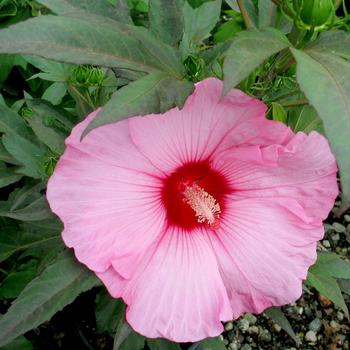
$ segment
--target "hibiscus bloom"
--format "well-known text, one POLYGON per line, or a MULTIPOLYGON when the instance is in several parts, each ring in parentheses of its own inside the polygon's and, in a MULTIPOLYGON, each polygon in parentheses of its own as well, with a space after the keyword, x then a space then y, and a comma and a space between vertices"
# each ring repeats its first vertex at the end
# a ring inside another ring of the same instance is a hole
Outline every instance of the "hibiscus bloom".
POLYGON ((183 109, 174 108, 163 114, 132 118, 97 128, 80 141, 81 134, 98 112, 93 113, 75 127, 66 141, 66 149, 49 181, 47 195, 51 207, 64 223, 63 239, 68 247, 74 248, 77 259, 97 274, 113 297, 123 299, 127 305, 126 319, 137 332, 149 337, 162 337, 181 342, 190 342, 218 335, 223 331, 222 322, 237 318, 244 312, 259 313, 270 306, 287 304, 299 298, 302 292, 302 280, 306 279, 308 267, 316 260, 316 242, 324 236, 322 220, 326 218, 333 205, 338 191, 336 179, 336 163, 325 138, 316 132, 294 134, 285 124, 265 119, 266 105, 235 89, 221 99, 222 81, 210 78, 197 84, 194 93, 188 98, 183 109))

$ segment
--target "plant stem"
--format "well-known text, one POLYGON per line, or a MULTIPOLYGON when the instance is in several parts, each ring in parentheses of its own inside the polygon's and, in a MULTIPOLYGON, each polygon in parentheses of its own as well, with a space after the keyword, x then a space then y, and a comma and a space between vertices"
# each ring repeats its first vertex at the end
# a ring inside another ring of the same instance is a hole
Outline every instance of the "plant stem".
POLYGON ((248 13, 244 4, 244 0, 237 0, 237 3, 240 9, 240 11, 242 15, 246 28, 249 29, 254 27, 254 25, 248 13))
POLYGON ((298 99, 300 100, 286 101, 281 101, 279 104, 284 107, 291 107, 296 106, 305 105, 309 104, 308 100, 304 99, 298 99))

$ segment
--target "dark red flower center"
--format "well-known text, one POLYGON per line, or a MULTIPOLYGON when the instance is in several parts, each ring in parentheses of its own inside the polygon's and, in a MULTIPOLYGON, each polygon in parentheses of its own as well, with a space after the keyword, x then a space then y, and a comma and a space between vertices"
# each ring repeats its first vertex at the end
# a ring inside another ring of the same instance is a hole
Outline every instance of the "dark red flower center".
POLYGON ((224 176, 212 168, 209 161, 202 161, 188 163, 178 168, 170 175, 163 180, 162 199, 163 204, 167 212, 168 223, 171 225, 176 225, 187 230, 190 230, 201 225, 206 225, 214 229, 218 227, 220 222, 220 218, 223 214, 225 210, 225 203, 224 198, 230 191, 228 183, 224 176))

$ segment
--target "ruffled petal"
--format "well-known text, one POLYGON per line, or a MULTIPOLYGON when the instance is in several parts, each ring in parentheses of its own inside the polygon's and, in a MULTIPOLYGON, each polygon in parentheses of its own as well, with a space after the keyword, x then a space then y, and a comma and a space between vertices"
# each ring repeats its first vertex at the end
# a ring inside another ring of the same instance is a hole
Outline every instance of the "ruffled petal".
POLYGON ((162 205, 160 196, 161 184, 160 174, 149 161, 140 154, 130 139, 127 121, 98 128, 94 130, 80 142, 80 137, 87 124, 96 114, 96 112, 74 128, 71 135, 66 141, 66 149, 48 183, 47 196, 51 209, 60 217, 64 224, 63 239, 68 247, 73 247, 78 260, 85 264, 91 269, 97 272, 103 272, 112 264, 117 268, 119 273, 128 278, 133 274, 137 260, 152 242, 163 232, 165 223, 165 211, 162 205))
POLYGON ((302 215, 302 209, 293 201, 281 203, 278 199, 274 202, 262 199, 228 200, 228 209, 216 234, 209 236, 220 266, 222 275, 232 306, 234 318, 238 318, 243 312, 254 312, 259 313, 270 306, 283 305, 293 302, 299 298, 302 292, 302 280, 306 279, 308 269, 314 262, 316 258, 316 242, 324 236, 323 226, 310 223, 302 215))
POLYGON ((182 111, 175 108, 161 115, 151 115, 146 117, 138 117, 129 119, 131 135, 134 142, 146 157, 151 160, 154 165, 166 172, 171 171, 176 167, 194 161, 201 161, 209 158, 216 152, 247 142, 254 144, 284 143, 293 135, 291 131, 281 123, 269 121, 265 118, 266 106, 258 100, 250 97, 238 90, 233 89, 222 99, 222 81, 213 78, 209 78, 197 84, 194 92, 187 100, 182 111))
POLYGON ((109 287, 116 296, 122 290, 122 296, 128 305, 127 312, 127 321, 136 331, 150 338, 162 337, 178 342, 193 342, 205 338, 219 335, 223 330, 222 322, 232 319, 232 310, 220 275, 215 257, 208 243, 205 231, 194 231, 190 233, 174 228, 169 228, 156 248, 145 257, 140 265, 139 272, 132 280, 127 282, 126 288, 122 288, 111 280, 109 287))
POLYGON ((337 171, 336 161, 325 138, 316 132, 312 132, 308 135, 299 132, 284 146, 279 145, 238 147, 217 155, 213 162, 213 167, 226 177, 234 191, 234 198, 264 198, 274 201, 278 198, 285 198, 296 201, 309 218, 320 224, 322 220, 326 218, 334 203, 338 190, 336 175, 337 171))

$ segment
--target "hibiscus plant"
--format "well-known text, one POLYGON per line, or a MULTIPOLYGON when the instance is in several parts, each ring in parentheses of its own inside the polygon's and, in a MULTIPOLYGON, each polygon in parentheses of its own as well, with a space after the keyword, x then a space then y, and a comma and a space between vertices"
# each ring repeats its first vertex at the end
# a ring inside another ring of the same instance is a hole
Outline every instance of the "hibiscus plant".
POLYGON ((349 317, 344 295, 350 295, 350 259, 337 254, 318 242, 324 237, 324 220, 345 215, 350 206, 350 11, 347 0, 0 0, 0 349, 44 349, 39 340, 53 318, 80 300, 93 316, 94 333, 105 334, 106 344, 90 344, 79 324, 66 320, 83 341, 74 348, 153 350, 221 350, 226 348, 221 337, 225 322, 238 319, 245 312, 264 313, 281 327, 298 345, 301 340, 295 333, 281 307, 294 302, 305 292, 323 296, 349 317))

